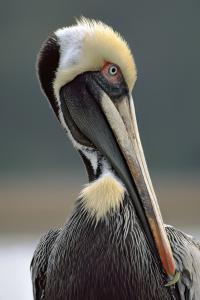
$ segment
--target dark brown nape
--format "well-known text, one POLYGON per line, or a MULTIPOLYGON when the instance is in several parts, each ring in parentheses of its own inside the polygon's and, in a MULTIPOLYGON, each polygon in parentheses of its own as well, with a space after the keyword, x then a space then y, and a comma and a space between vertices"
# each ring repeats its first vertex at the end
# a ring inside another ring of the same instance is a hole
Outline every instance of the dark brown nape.
POLYGON ((53 86, 53 82, 55 78, 55 74, 58 67, 60 54, 59 52, 60 48, 58 42, 58 40, 55 34, 52 34, 44 43, 42 47, 38 56, 37 65, 37 71, 41 87, 48 98, 53 109, 57 117, 58 117, 58 108, 54 93, 53 86))
POLYGON ((93 168, 92 167, 90 160, 87 158, 81 150, 78 151, 84 163, 88 177, 89 182, 91 182, 95 180, 96 179, 93 168))

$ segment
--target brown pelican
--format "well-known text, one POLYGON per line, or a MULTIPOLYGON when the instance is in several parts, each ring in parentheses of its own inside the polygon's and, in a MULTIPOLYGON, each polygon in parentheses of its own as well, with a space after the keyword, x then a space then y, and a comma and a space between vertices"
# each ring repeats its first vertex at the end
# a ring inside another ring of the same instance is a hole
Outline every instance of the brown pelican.
POLYGON ((48 99, 58 119, 66 131, 74 146, 80 154, 86 167, 89 179, 89 183, 82 190, 69 219, 62 229, 51 230, 42 237, 35 251, 31 265, 34 299, 59 300, 73 299, 102 300, 187 299, 200 300, 200 245, 193 238, 170 226, 164 225, 146 164, 138 132, 133 100, 131 95, 137 76, 134 59, 127 44, 119 34, 103 23, 83 19, 74 26, 59 29, 46 40, 40 52, 38 62, 38 73, 41 86, 48 99))

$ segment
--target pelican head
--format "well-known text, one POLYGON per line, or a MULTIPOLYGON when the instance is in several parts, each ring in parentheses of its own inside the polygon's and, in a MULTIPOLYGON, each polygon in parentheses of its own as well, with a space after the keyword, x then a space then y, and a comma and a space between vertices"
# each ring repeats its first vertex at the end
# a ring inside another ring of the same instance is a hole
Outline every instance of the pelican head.
POLYGON ((137 74, 135 63, 129 47, 123 38, 111 28, 103 23, 81 18, 76 25, 59 29, 46 40, 40 52, 38 62, 38 73, 41 86, 48 99, 58 119, 66 131, 75 148, 79 151, 85 163, 89 176, 89 183, 80 194, 84 207, 97 222, 118 210, 122 204, 126 193, 131 200, 141 227, 145 234, 149 245, 153 253, 159 257, 161 266, 169 277, 174 277, 176 267, 157 201, 146 164, 140 140, 136 119, 132 94, 132 90, 136 82, 137 74))

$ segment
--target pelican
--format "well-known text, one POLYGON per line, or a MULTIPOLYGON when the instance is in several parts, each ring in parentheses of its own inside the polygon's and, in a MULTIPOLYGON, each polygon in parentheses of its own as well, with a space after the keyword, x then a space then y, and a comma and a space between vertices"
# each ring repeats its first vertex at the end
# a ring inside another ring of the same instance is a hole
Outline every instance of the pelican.
POLYGON ((159 207, 145 160, 137 125, 132 92, 137 76, 136 66, 130 48, 124 39, 110 27, 101 22, 82 18, 73 26, 59 29, 49 36, 43 45, 38 57, 38 75, 42 90, 47 97, 59 121, 82 158, 87 171, 89 182, 82 190, 67 221, 62 229, 52 229, 43 235, 34 253, 31 266, 34 299, 59 300, 139 300, 200 299, 200 244, 191 237, 171 226, 164 225, 159 207))

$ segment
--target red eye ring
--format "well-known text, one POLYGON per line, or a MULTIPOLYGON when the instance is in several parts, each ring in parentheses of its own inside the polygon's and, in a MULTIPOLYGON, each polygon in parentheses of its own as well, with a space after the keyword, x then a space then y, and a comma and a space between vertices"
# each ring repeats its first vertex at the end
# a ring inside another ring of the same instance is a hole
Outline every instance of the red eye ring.
POLYGON ((121 82, 122 78, 122 74, 120 68, 115 64, 107 62, 103 67, 101 71, 102 74, 107 81, 112 84, 119 84, 121 82))

